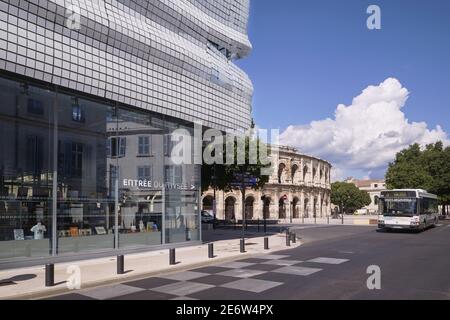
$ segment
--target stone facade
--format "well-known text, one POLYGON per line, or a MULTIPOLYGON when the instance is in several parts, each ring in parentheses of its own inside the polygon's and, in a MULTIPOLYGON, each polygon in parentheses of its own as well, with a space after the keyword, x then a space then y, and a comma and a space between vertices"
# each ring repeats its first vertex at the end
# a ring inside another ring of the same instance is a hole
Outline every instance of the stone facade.
MULTIPOLYGON (((278 160, 276 164, 277 168, 263 189, 257 191, 250 189, 246 190, 245 208, 247 220, 263 219, 263 211, 267 219, 287 221, 311 217, 328 217, 331 213, 331 203, 330 199, 331 191, 331 164, 327 161, 298 153, 296 149, 289 147, 280 147, 278 160), (262 200, 262 195, 266 196, 266 201, 262 200)), ((233 219, 242 220, 242 196, 239 190, 228 192, 216 191, 216 197, 217 219, 233 221, 233 219)), ((211 189, 204 193, 202 198, 203 210, 212 212, 213 204, 214 190, 211 189)))
POLYGON ((381 192, 387 190, 386 184, 385 180, 380 179, 362 180, 353 179, 352 177, 345 179, 345 183, 352 183, 362 191, 366 191, 369 195, 371 199, 371 204, 361 209, 361 211, 370 214, 377 214, 378 212, 379 199, 381 196, 381 192))

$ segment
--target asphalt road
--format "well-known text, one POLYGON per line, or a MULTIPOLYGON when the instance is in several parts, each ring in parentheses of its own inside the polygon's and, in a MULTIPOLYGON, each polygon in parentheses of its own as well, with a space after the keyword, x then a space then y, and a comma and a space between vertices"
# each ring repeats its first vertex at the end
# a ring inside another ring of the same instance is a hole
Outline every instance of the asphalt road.
POLYGON ((445 224, 421 233, 391 233, 377 232, 375 227, 351 226, 301 226, 295 231, 306 244, 294 249, 281 251, 273 255, 241 260, 236 263, 211 266, 155 278, 150 278, 108 287, 89 289, 58 297, 56 299, 138 299, 143 300, 166 299, 235 300, 348 299, 450 299, 450 223, 445 224), (368 266, 378 266, 381 272, 380 282, 381 290, 369 290, 367 286, 367 270, 368 266))

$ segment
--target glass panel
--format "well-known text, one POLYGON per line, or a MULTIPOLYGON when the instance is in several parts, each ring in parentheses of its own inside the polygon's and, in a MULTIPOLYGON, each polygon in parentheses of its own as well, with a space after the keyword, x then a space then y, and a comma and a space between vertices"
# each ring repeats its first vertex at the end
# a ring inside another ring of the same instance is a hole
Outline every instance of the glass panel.
POLYGON ((21 83, 0 78, 0 144, 3 150, 0 154, 0 259, 28 257, 45 257, 51 255, 52 215, 52 207, 51 202, 53 178, 53 159, 52 155, 53 147, 53 121, 54 93, 21 83))
POLYGON ((113 108, 109 106, 100 104, 65 94, 59 94, 58 99, 59 104, 58 123, 58 199, 57 203, 58 211, 57 219, 58 229, 58 254, 63 254, 114 249, 114 235, 113 230, 115 218, 114 179, 114 160, 106 155, 118 145, 109 145, 116 132, 116 122, 113 118, 113 108), (74 105, 83 111, 83 121, 74 121, 74 105))
POLYGON ((382 202, 383 211, 382 211, 385 216, 412 216, 417 214, 417 199, 384 199, 382 202))
POLYGON ((0 142, 4 151, 0 153, 0 259, 35 257, 49 257, 55 242, 55 254, 70 254, 84 252, 109 251, 115 248, 115 235, 116 201, 118 216, 118 248, 131 248, 199 240, 200 234, 199 204, 200 166, 188 164, 178 165, 173 163, 170 152, 177 143, 170 140, 176 129, 185 129, 188 133, 183 141, 192 144, 187 150, 192 161, 193 129, 147 112, 139 112, 122 109, 64 93, 57 93, 14 81, 0 78, 0 142), (58 171, 57 189, 53 200, 53 170, 58 171), (53 216, 58 223, 52 231, 53 216), (57 210, 52 212, 53 204, 57 210))
POLYGON ((162 244, 162 232, 163 192, 161 183, 163 175, 163 140, 164 128, 161 121, 154 121, 154 115, 120 109, 117 117, 118 129, 117 134, 130 142, 127 146, 124 156, 117 159, 117 164, 119 171, 119 248, 132 248, 141 246, 158 245, 162 244), (153 155, 146 157, 140 157, 144 155, 150 155, 150 140, 152 143, 153 155))
MULTIPOLYGON (((199 240, 200 236, 199 215, 199 210, 200 206, 199 201, 200 171, 200 166, 189 164, 178 165, 174 164, 170 155, 165 158, 165 167, 164 171, 165 175, 165 237, 166 243, 178 243, 199 240)), ((167 129, 169 130, 167 137, 179 137, 179 131, 175 134, 173 134, 176 129, 183 129, 190 135, 185 135, 179 139, 179 141, 172 142, 173 147, 179 147, 182 143, 185 146, 184 151, 194 150, 189 147, 194 145, 193 136, 193 128, 183 127, 176 123, 166 122, 167 129)), ((190 153, 191 163, 193 163, 193 155, 190 153)))

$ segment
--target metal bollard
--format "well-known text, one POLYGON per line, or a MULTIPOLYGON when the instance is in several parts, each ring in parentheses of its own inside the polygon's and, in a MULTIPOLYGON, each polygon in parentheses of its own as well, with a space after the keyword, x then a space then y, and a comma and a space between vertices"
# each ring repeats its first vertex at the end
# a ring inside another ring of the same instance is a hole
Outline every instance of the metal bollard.
POLYGON ((286 232, 286 246, 290 246, 291 245, 290 242, 290 234, 288 230, 286 232))
POLYGON ((330 224, 330 220, 329 222, 330 217, 328 215, 327 218, 327 224, 330 224))
POLYGON ((117 258, 117 274, 119 274, 120 275, 125 273, 124 266, 124 256, 122 255, 118 255, 117 258))
POLYGON ((246 240, 242 239, 240 241, 240 253, 245 253, 245 241, 246 240))
POLYGON ((214 245, 213 243, 209 243, 208 246, 208 258, 210 259, 214 258, 214 245))
POLYGON ((48 287, 52 287, 55 285, 54 278, 54 264, 46 264, 45 267, 45 286, 48 287))
POLYGON ((270 238, 266 237, 264 239, 264 250, 269 250, 269 239, 270 238))
POLYGON ((176 255, 175 248, 171 248, 170 250, 169 248, 169 264, 171 265, 175 265, 176 263, 176 255))

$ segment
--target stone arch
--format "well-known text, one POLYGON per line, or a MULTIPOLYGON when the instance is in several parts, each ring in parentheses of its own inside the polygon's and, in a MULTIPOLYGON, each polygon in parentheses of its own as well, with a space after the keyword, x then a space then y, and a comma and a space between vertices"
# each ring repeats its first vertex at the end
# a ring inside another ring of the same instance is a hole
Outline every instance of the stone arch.
POLYGON ((297 164, 293 164, 291 168, 291 180, 294 185, 295 182, 296 174, 298 173, 299 167, 297 164))
POLYGON ((270 212, 271 198, 266 196, 265 200, 264 198, 263 209, 263 218, 268 219, 270 219, 270 212))
POLYGON ((202 204, 202 210, 208 211, 212 212, 213 208, 213 204, 214 198, 212 195, 206 195, 203 197, 202 204))
POLYGON ((235 216, 236 210, 236 198, 233 196, 228 196, 225 200, 225 220, 230 221, 235 220, 236 218, 236 214, 235 216))
POLYGON ((278 183, 280 184, 285 182, 284 180, 284 176, 286 168, 286 164, 282 163, 280 163, 278 167, 277 177, 278 179, 278 183))
POLYGON ((309 218, 309 198, 305 197, 303 207, 303 215, 304 217, 309 218))
POLYGON ((293 199, 292 206, 293 217, 294 219, 298 219, 300 217, 299 213, 299 209, 298 206, 299 202, 300 202, 298 197, 294 197, 293 199))
POLYGON ((283 196, 279 199, 278 204, 279 210, 278 214, 278 218, 281 219, 286 219, 286 206, 284 196, 283 196))
POLYGON ((254 207, 255 199, 254 197, 250 195, 245 200, 245 214, 246 220, 252 220, 254 215, 254 207))
POLYGON ((308 167, 306 164, 303 168, 303 182, 306 182, 306 176, 308 172, 308 167))

